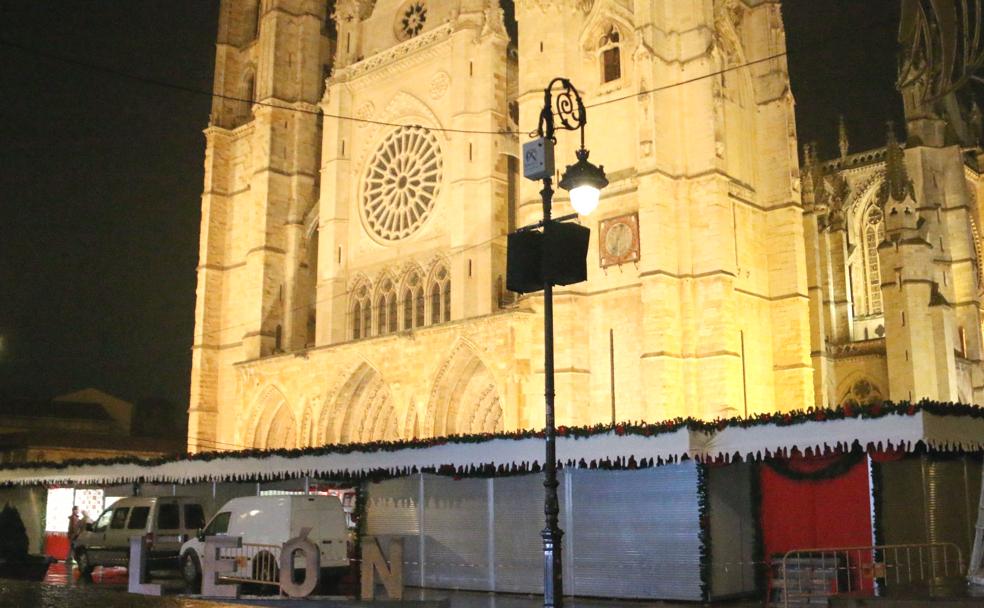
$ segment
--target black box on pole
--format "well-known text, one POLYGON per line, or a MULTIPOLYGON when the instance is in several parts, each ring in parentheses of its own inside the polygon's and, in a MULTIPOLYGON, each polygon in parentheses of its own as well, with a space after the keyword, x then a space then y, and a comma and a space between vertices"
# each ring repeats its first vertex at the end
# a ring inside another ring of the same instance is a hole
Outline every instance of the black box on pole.
POLYGON ((528 293, 543 290, 544 282, 541 271, 542 265, 542 254, 543 234, 537 231, 530 230, 512 233, 507 236, 507 267, 506 286, 508 290, 519 293, 528 293))
POLYGON ((545 278, 549 279, 552 285, 568 285, 581 282, 587 279, 586 259, 590 237, 590 229, 577 224, 564 222, 551 222, 545 227, 543 249, 543 271, 545 278))
POLYGON ((548 278, 552 285, 567 285, 587 280, 586 259, 590 237, 590 229, 573 223, 550 222, 543 231, 528 230, 509 234, 507 238, 507 269, 506 286, 508 290, 519 293, 529 293, 541 290, 548 278))

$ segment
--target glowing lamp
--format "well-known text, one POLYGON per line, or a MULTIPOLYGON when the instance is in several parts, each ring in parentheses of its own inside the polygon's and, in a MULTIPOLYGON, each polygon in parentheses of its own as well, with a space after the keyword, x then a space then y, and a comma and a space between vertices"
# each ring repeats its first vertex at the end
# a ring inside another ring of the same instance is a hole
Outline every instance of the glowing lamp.
POLYGON ((594 165, 587 160, 589 155, 588 150, 581 148, 576 153, 578 161, 572 165, 568 165, 559 183, 560 187, 569 191, 571 204, 575 211, 581 215, 588 215, 599 205, 600 190, 609 184, 603 168, 594 165))

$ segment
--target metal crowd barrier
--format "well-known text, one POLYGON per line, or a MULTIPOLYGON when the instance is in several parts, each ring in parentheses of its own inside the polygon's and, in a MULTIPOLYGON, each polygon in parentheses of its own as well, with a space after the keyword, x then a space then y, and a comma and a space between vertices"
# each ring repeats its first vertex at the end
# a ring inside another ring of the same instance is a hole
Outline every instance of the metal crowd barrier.
POLYGON ((223 576, 224 579, 237 582, 270 585, 279 585, 280 580, 279 563, 281 549, 280 545, 255 544, 244 544, 238 548, 221 548, 219 555, 221 559, 235 560, 236 568, 234 572, 223 576))
POLYGON ((816 605, 827 597, 850 594, 864 596, 883 595, 894 587, 918 587, 965 575, 965 566, 961 549, 953 543, 924 543, 852 547, 792 550, 784 554, 776 572, 774 563, 770 588, 770 606, 781 606, 787 608, 816 605))

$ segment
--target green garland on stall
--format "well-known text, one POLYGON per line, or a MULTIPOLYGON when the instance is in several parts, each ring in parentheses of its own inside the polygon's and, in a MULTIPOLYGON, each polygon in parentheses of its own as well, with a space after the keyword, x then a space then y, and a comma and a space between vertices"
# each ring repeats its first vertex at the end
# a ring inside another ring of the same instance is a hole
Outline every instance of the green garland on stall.
MULTIPOLYGON (((875 419, 890 415, 914 415, 922 411, 941 416, 960 416, 984 420, 984 408, 977 406, 924 400, 917 403, 902 402, 898 403, 885 402, 835 409, 813 408, 782 413, 759 414, 743 418, 737 417, 707 421, 690 418, 678 418, 655 423, 627 422, 578 427, 557 427, 557 437, 585 438, 612 432, 620 436, 626 435, 650 437, 673 433, 683 428, 697 432, 712 433, 729 428, 748 428, 772 425, 779 427, 791 426, 816 421, 852 419, 875 419)), ((210 451, 146 459, 131 456, 108 459, 82 459, 53 462, 8 463, 0 466, 0 471, 37 468, 60 469, 78 466, 133 464, 151 467, 181 461, 211 461, 217 459, 243 459, 272 456, 295 458, 306 456, 399 451, 405 449, 422 449, 440 445, 481 443, 496 440, 520 440, 545 437, 542 430, 521 430, 511 432, 464 435, 409 440, 387 441, 275 450, 248 449, 236 451, 210 451)))
POLYGON ((787 460, 774 458, 764 460, 765 465, 781 476, 796 481, 820 481, 836 479, 847 473, 866 457, 866 453, 856 444, 851 451, 842 453, 829 466, 813 471, 799 471, 792 468, 787 460))
POLYGON ((704 601, 709 601, 711 588, 711 558, 710 517, 710 508, 707 465, 699 463, 696 465, 697 475, 697 495, 699 530, 698 534, 699 548, 699 572, 701 595, 704 601))
MULTIPOLYGON (((873 536, 873 543, 875 546, 884 544, 884 532, 882 523, 883 519, 883 486, 884 482, 883 475, 883 464, 873 461, 871 463, 871 488, 873 511, 873 528, 872 532, 873 536)), ((876 563, 884 562, 883 550, 876 550, 873 557, 876 563)), ((883 583, 883 578, 877 578, 875 581, 876 586, 880 587, 883 583)))
POLYGON ((761 464, 753 461, 750 465, 750 497, 753 525, 753 542, 752 559, 754 571, 753 578, 756 592, 760 595, 766 591, 769 577, 768 564, 765 554, 765 545, 762 524, 761 464))
POLYGON ((366 520, 368 507, 367 502, 368 493, 367 482, 364 481, 354 485, 355 493, 355 505, 354 514, 356 525, 355 538, 353 542, 352 571, 352 575, 355 585, 356 590, 360 589, 361 583, 362 537, 366 534, 367 523, 366 520))

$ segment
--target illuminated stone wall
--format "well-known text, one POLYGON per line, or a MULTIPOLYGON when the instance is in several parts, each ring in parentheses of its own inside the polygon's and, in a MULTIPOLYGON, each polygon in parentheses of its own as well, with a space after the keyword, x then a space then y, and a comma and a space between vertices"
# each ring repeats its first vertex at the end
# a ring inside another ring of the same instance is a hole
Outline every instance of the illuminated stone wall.
POLYGON ((811 305, 816 405, 832 406, 886 399, 895 401, 927 399, 980 404, 984 401, 981 331, 980 211, 977 201, 982 182, 975 157, 964 156, 956 145, 909 145, 905 151, 890 133, 886 147, 851 154, 847 134, 842 127, 839 158, 824 161, 815 157, 812 147, 807 146, 804 180, 811 305), (909 208, 908 227, 899 221, 909 208), (900 199, 893 203, 893 185, 900 199))
MULTIPOLYGON (((651 2, 516 0, 519 47, 512 53, 499 8, 487 0, 339 0, 333 16, 316 0, 222 2, 215 89, 233 99, 254 96, 260 103, 217 99, 208 129, 189 437, 192 450, 290 446, 541 427, 543 423, 542 298, 505 292, 505 233, 540 218, 539 185, 520 178, 519 147, 536 124, 546 84, 558 74, 572 79, 589 107, 586 140, 593 162, 604 165, 611 182, 596 213, 581 221, 592 229, 587 282, 556 290, 557 424, 597 424, 617 419, 650 421, 689 415, 706 418, 801 408, 814 404, 807 252, 811 251, 800 198, 793 102, 784 58, 740 68, 744 62, 786 50, 778 3, 698 0, 651 2)), ((557 170, 574 160, 576 133, 558 134, 557 170)), ((563 192, 555 200, 558 215, 571 212, 563 192)))

